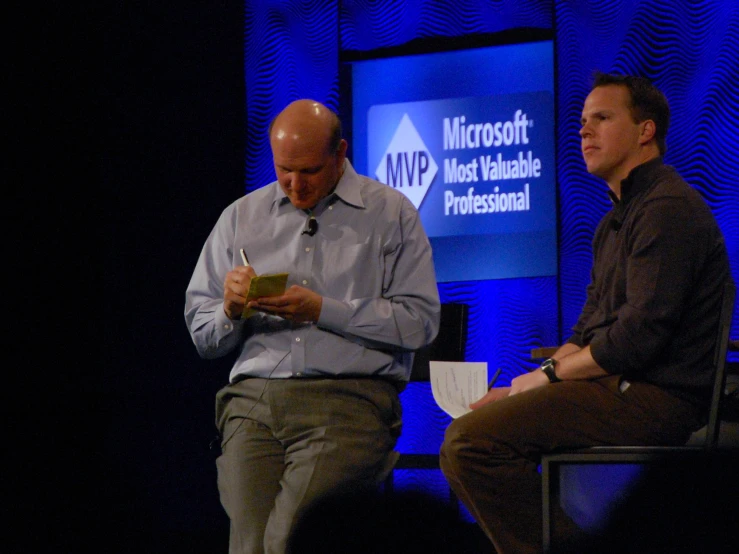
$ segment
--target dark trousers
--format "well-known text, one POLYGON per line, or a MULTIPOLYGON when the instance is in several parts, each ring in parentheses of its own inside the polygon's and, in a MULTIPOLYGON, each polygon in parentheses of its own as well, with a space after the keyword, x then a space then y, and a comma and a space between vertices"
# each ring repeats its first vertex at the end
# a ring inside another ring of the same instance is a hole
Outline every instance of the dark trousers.
MULTIPOLYGON (((597 380, 561 382, 511 396, 484 406, 453 421, 447 429, 441 451, 441 468, 450 485, 501 554, 526 554, 542 552, 542 500, 541 479, 538 468, 542 454, 564 448, 610 445, 683 445, 691 432, 700 427, 699 413, 692 405, 652 385, 633 382, 621 393, 619 376, 608 376, 597 380)), ((566 516, 555 509, 555 525, 567 526, 566 516)))

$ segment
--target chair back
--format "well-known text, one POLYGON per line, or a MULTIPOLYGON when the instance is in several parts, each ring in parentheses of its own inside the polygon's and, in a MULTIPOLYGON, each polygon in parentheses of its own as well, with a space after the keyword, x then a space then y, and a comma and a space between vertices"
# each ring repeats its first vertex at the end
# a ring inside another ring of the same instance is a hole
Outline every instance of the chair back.
POLYGON ((736 288, 730 279, 724 285, 718 331, 714 352, 713 364, 715 368, 715 375, 705 439, 705 448, 709 450, 714 449, 719 441, 721 402, 726 384, 726 361, 736 288))
POLYGON ((464 361, 467 338, 467 328, 469 308, 467 304, 459 303, 441 303, 440 324, 438 335, 432 343, 415 352, 410 379, 412 381, 430 381, 430 361, 464 361))

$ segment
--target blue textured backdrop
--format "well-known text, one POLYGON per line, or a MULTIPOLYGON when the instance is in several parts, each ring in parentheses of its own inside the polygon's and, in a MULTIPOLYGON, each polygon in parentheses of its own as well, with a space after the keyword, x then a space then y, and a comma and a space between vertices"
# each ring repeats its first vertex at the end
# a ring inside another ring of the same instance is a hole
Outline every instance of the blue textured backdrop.
MULTIPOLYGON (((252 190, 274 180, 267 136, 267 123, 287 102, 309 96, 339 110, 339 56, 343 50, 360 51, 401 46, 417 38, 456 37, 524 28, 550 30, 555 32, 557 100, 557 148, 559 200, 559 277, 441 284, 442 301, 460 301, 471 305, 467 360, 487 362, 491 370, 503 367, 502 385, 532 365, 528 355, 531 347, 561 343, 578 317, 585 295, 591 259, 590 242, 596 223, 609 207, 604 184, 586 173, 580 151, 579 116, 593 70, 642 74, 652 79, 668 96, 673 111, 666 160, 706 197, 726 237, 734 279, 739 283, 739 5, 733 0, 704 2, 666 1, 543 0, 369 1, 246 0, 245 39, 246 110, 247 116, 246 191, 252 190)), ((416 384, 403 393, 406 426, 399 447, 401 451, 436 451, 449 418, 436 407, 427 388, 416 384)), ((422 483, 434 491, 444 484, 435 476, 408 475, 406 483, 422 483)), ((739 337, 739 310, 735 309, 732 337, 739 337)))

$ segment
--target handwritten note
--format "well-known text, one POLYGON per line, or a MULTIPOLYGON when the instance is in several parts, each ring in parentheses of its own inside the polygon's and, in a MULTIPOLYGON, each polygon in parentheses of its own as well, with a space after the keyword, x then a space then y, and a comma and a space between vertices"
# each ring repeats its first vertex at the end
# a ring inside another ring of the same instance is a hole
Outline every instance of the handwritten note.
POLYGON ((457 418, 471 411, 469 405, 487 393, 487 362, 452 362, 430 361, 430 374, 433 396, 439 407, 453 418, 457 418))
MULTIPOLYGON (((252 300, 265 297, 272 297, 284 294, 288 277, 288 273, 279 273, 281 274, 262 275, 251 278, 250 287, 246 299, 247 303, 252 300)), ((246 319, 259 312, 252 309, 245 309, 242 313, 242 319, 246 319)))

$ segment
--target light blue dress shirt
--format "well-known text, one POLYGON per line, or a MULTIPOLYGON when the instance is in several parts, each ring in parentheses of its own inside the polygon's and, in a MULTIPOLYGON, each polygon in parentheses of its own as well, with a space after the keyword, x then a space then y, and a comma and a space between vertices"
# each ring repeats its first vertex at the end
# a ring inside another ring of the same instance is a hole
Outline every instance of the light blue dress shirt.
POLYGON ((402 382, 409 379, 413 351, 433 341, 438 331, 440 306, 430 244, 414 205, 403 195, 387 185, 358 174, 346 159, 343 175, 333 192, 313 209, 319 228, 313 236, 303 234, 309 214, 293 206, 276 181, 237 200, 224 210, 203 248, 186 292, 185 318, 198 353, 205 358, 221 357, 238 348, 239 354, 229 377, 232 383, 242 375, 273 378, 336 376, 374 376, 402 382), (298 285, 312 290, 324 297, 318 323, 294 323, 279 317, 259 313, 245 320, 231 321, 223 310, 223 287, 227 271, 243 263, 238 250, 244 248, 251 266, 259 274, 289 273, 287 286, 298 285))

